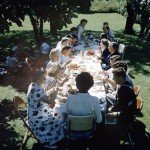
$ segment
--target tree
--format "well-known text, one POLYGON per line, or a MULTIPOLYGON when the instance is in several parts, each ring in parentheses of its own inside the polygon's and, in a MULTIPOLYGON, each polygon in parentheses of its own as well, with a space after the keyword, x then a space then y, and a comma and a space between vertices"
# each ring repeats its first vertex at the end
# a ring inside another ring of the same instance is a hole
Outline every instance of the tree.
POLYGON ((9 29, 12 24, 12 23, 16 23, 18 26, 22 26, 22 22, 23 22, 25 17, 26 11, 25 12, 23 1, 20 3, 18 3, 18 0, 1 0, 0 9, 0 33, 10 32, 9 31, 9 29))
POLYGON ((124 33, 129 34, 134 34, 135 33, 133 29, 133 26, 136 20, 137 14, 139 10, 140 6, 140 1, 142 0, 127 0, 127 6, 126 7, 128 15, 127 18, 125 27, 124 32, 124 33))
POLYGON ((140 10, 140 19, 141 17, 140 24, 141 28, 140 33, 140 37, 148 36, 146 35, 148 34, 150 27, 150 1, 148 0, 142 0, 140 10))
POLYGON ((9 29, 12 24, 12 22, 17 24, 18 26, 22 26, 22 22, 24 21, 25 15, 28 15, 30 19, 32 25, 35 38, 36 41, 39 47, 41 40, 43 36, 43 23, 47 21, 50 21, 51 29, 51 34, 56 35, 58 29, 62 29, 63 26, 67 26, 67 24, 71 23, 72 16, 73 17, 77 17, 76 11, 77 13, 80 4, 80 0, 43 0, 12 0, 2 0, 2 4, 0 6, 0 19, 1 23, 0 28, 1 32, 9 31, 9 29))

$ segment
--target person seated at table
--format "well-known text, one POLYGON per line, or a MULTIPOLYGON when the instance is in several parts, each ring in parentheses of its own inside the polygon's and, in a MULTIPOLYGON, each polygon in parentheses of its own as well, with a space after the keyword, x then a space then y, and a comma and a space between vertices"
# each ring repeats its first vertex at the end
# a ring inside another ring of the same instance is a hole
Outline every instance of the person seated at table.
POLYGON ((76 27, 72 27, 70 30, 70 34, 78 35, 77 34, 77 28, 76 27))
POLYGON ((116 100, 116 105, 111 107, 108 109, 110 113, 109 115, 116 117, 117 117, 118 124, 126 125, 127 124, 133 119, 136 111, 136 97, 134 93, 134 90, 129 86, 125 84, 126 80, 125 81, 126 75, 126 73, 124 69, 120 67, 121 68, 118 68, 114 69, 113 73, 114 77, 113 78, 116 84, 120 86, 118 87, 117 91, 116 100))
POLYGON ((101 123, 102 120, 101 109, 98 98, 94 96, 91 96, 88 92, 88 91, 94 84, 93 77, 87 72, 83 72, 78 75, 77 76, 75 80, 76 80, 76 86, 79 91, 79 93, 75 95, 72 95, 68 96, 66 104, 66 111, 68 115, 74 115, 81 116, 93 114, 96 116, 96 121, 97 123, 101 123))
POLYGON ((58 42, 56 48, 58 50, 61 52, 62 48, 66 46, 66 45, 70 45, 70 39, 66 37, 64 37, 61 39, 62 40, 58 42))
POLYGON ((77 45, 78 40, 78 36, 74 34, 69 34, 65 36, 65 37, 69 38, 70 42, 69 43, 70 47, 71 45, 72 47, 77 45))
POLYGON ((105 35, 106 35, 108 40, 110 41, 114 41, 114 36, 110 30, 109 26, 108 25, 104 25, 106 26, 103 26, 103 31, 105 35))
POLYGON ((109 41, 106 39, 102 39, 100 45, 101 57, 99 59, 103 62, 101 63, 105 63, 105 61, 108 56, 109 54, 110 56, 110 53, 108 49, 109 41))
POLYGON ((105 70, 100 71, 99 73, 105 75, 105 79, 102 80, 106 83, 109 83, 109 89, 113 90, 112 91, 116 90, 117 85, 114 83, 113 78, 113 73, 112 73, 114 68, 113 67, 114 64, 121 60, 121 57, 118 55, 112 55, 114 56, 110 57, 110 66, 111 68, 105 71, 105 70))
POLYGON ((78 40, 80 40, 84 31, 86 25, 88 21, 85 19, 81 19, 80 23, 77 27, 77 32, 78 40))
POLYGON ((29 126, 34 134, 35 134, 40 141, 40 143, 44 144, 46 146, 50 146, 48 147, 53 148, 57 146, 55 144, 59 143, 65 136, 63 130, 63 124, 64 122, 58 114, 51 109, 54 107, 54 103, 53 103, 55 100, 57 92, 55 92, 53 96, 49 98, 46 94, 46 93, 42 87, 43 86, 40 86, 43 80, 43 74, 40 74, 42 73, 36 71, 32 71, 31 74, 32 83, 29 85, 27 94, 28 104, 28 120, 29 126))
POLYGON ((72 55, 71 49, 72 50, 71 46, 67 45, 69 46, 64 46, 61 51, 60 59, 61 63, 62 64, 69 61, 72 55))
POLYGON ((132 80, 128 74, 127 71, 128 67, 126 62, 124 61, 116 61, 118 62, 114 63, 112 67, 113 67, 113 69, 121 67, 125 70, 126 74, 125 80, 126 82, 124 83, 132 88, 134 88, 134 85, 132 80))
POLYGON ((42 41, 42 43, 40 47, 41 56, 39 61, 41 62, 41 67, 47 66, 45 65, 48 63, 50 50, 50 45, 47 43, 45 38, 43 38, 42 41))
POLYGON ((63 74, 62 68, 58 63, 54 63, 56 64, 51 65, 51 67, 47 70, 45 80, 42 86, 43 86, 43 88, 45 92, 49 92, 49 90, 53 89, 51 88, 56 88, 63 85, 65 81, 66 82, 68 79, 67 75, 64 79, 63 77, 64 73, 63 74))
POLYGON ((18 61, 16 57, 14 55, 14 51, 10 51, 9 54, 9 55, 6 59, 6 64, 7 68, 11 69, 15 69, 13 70, 17 69, 18 61))
POLYGON ((114 55, 120 55, 119 51, 118 53, 119 44, 115 42, 110 42, 108 48, 108 49, 110 53, 110 55, 107 55, 109 56, 105 59, 105 63, 102 63, 102 68, 103 70, 107 70, 110 69, 110 64, 109 66, 110 61, 110 57, 112 57, 114 55))
POLYGON ((60 62, 60 54, 59 50, 58 50, 55 48, 53 48, 53 50, 52 48, 49 56, 50 60, 47 65, 46 67, 46 71, 54 64, 59 64, 60 62))

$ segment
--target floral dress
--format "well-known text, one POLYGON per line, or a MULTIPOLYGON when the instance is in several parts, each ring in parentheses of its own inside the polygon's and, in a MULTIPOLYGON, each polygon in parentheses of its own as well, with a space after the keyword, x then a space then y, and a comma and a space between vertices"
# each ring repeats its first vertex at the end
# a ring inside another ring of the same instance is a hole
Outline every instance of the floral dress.
POLYGON ((35 83, 31 83, 28 89, 28 91, 27 95, 29 107, 28 108, 28 119, 29 125, 33 132, 38 138, 41 142, 42 143, 50 146, 54 144, 64 138, 63 125, 63 121, 60 117, 56 112, 54 113, 52 109, 50 109, 48 104, 41 101, 40 100, 45 94, 45 93, 42 87, 35 83))

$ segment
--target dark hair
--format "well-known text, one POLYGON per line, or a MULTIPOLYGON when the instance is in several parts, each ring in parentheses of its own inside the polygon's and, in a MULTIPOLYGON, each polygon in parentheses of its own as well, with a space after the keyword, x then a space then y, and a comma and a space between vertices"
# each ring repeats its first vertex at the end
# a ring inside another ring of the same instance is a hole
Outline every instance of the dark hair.
POLYGON ((66 35, 65 37, 69 38, 73 38, 71 34, 66 35))
POLYGON ((110 60, 114 61, 114 62, 122 60, 120 59, 122 58, 118 55, 114 55, 110 57, 110 60))
POLYGON ((114 69, 120 67, 122 67, 125 71, 126 73, 127 71, 127 63, 124 61, 117 61, 113 66, 114 69))
POLYGON ((126 76, 126 74, 125 70, 121 67, 117 67, 119 68, 115 68, 113 71, 113 76, 116 77, 122 77, 124 80, 126 76))
POLYGON ((14 51, 10 51, 9 54, 10 57, 14 57, 14 51))
POLYGON ((92 76, 87 72, 83 72, 78 75, 77 76, 75 80, 76 80, 76 85, 79 91, 82 92, 86 92, 94 85, 94 81, 92 76))
POLYGON ((85 23, 89 22, 85 19, 81 19, 80 23, 87 22, 85 23))
POLYGON ((108 27, 108 22, 104 22, 103 25, 104 26, 106 26, 107 25, 108 27))
POLYGON ((77 39, 78 41, 78 36, 74 34, 70 34, 72 35, 72 39, 77 39))
POLYGON ((108 49, 109 41, 109 40, 104 38, 101 40, 101 41, 103 45, 107 47, 108 49))
POLYGON ((70 32, 77 31, 77 28, 76 27, 72 27, 70 30, 70 32))
POLYGON ((110 42, 112 43, 112 47, 117 50, 118 50, 119 46, 120 45, 116 42, 110 42))
POLYGON ((62 53, 62 51, 71 49, 71 46, 67 45, 68 46, 64 46, 61 51, 62 53))
POLYGON ((30 70, 31 80, 33 81, 37 81, 42 78, 44 78, 44 72, 43 72, 39 70, 30 70))
POLYGON ((104 33, 103 32, 100 36, 101 39, 107 39, 107 35, 104 33))

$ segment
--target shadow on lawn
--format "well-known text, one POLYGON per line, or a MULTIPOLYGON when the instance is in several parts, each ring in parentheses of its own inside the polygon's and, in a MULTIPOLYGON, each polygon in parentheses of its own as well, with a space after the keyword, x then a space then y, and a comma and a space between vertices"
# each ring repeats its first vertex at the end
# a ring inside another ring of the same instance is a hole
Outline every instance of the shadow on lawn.
POLYGON ((13 120, 17 119, 16 115, 14 115, 14 107, 12 101, 5 99, 0 103, 0 149, 3 150, 10 149, 15 150, 19 149, 21 142, 20 138, 20 134, 16 132, 14 126, 10 125, 9 122, 11 121, 15 121, 13 120))

